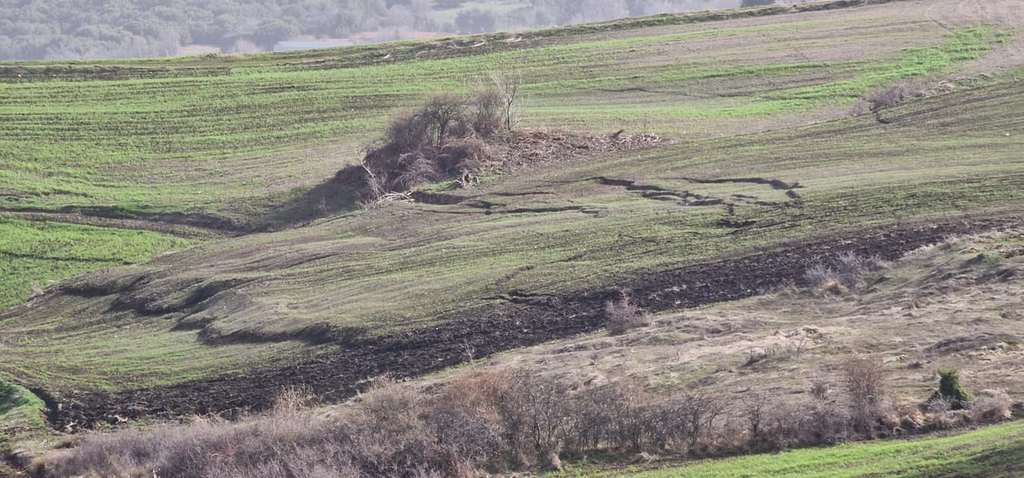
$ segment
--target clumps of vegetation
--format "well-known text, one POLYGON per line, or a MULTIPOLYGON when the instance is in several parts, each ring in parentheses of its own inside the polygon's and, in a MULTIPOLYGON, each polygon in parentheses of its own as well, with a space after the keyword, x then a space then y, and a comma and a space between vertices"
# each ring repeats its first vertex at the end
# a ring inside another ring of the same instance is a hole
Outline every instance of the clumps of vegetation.
MULTIPOLYGON (((218 477, 222 476, 273 477, 470 477, 488 473, 561 468, 561 459, 598 452, 624 456, 642 453, 686 457, 706 457, 825 444, 940 427, 934 423, 947 416, 913 410, 900 411, 888 397, 888 385, 883 367, 876 361, 858 358, 841 368, 842 388, 818 384, 807 399, 778 399, 754 393, 741 403, 697 393, 655 394, 636 382, 626 381, 599 387, 578 389, 568 382, 525 369, 486 370, 467 374, 429 392, 388 379, 376 380, 368 391, 349 404, 326 412, 317 410, 302 390, 286 392, 270 412, 233 423, 215 419, 197 419, 189 424, 86 436, 76 448, 54 451, 35 465, 39 476, 105 476, 218 477)), ((991 402, 971 416, 975 423, 1003 418, 1010 399, 995 393, 985 396, 991 402)))
MULTIPOLYGON (((538 131, 518 132, 521 77, 515 72, 494 73, 486 86, 479 87, 477 93, 469 97, 446 94, 431 97, 420 109, 394 117, 380 141, 370 146, 361 164, 350 166, 338 172, 332 181, 322 186, 314 198, 323 202, 331 195, 330 202, 374 204, 387 199, 407 199, 413 196, 410 191, 425 183, 446 182, 463 187, 473 183, 482 171, 509 172, 524 166, 554 161, 563 161, 607 151, 618 151, 642 148, 661 142, 661 138, 651 134, 625 135, 620 131, 606 137, 593 137, 563 133, 538 131)), ((287 215, 294 216, 297 211, 288 211, 287 215)), ((323 211, 336 210, 328 205, 323 211)), ((305 200, 300 204, 309 205, 311 201, 305 200)))
POLYGON ((892 405, 886 394, 887 390, 884 369, 881 363, 876 360, 868 358, 856 358, 843 365, 843 379, 849 401, 849 413, 851 424, 856 431, 868 435, 872 433, 880 419, 888 417, 887 408, 892 405))
POLYGON ((970 404, 970 409, 972 416, 972 420, 977 423, 993 423, 1008 420, 1013 417, 1013 402, 1009 395, 1003 390, 983 390, 974 399, 970 404))
POLYGON ((874 90, 864 95, 854 108, 853 114, 858 115, 866 113, 873 113, 880 122, 886 122, 881 116, 881 112, 886 109, 895 107, 913 98, 920 98, 926 96, 926 88, 922 83, 913 81, 905 80, 895 84, 874 90))
POLYGON ((936 430, 951 429, 973 424, 995 423, 1012 418, 1013 401, 1004 390, 984 390, 975 397, 961 384, 959 371, 952 369, 939 370, 939 387, 922 407, 924 416, 920 424, 922 428, 936 430))
POLYGON ((829 295, 838 295, 862 290, 867 286, 866 278, 871 274, 888 268, 889 264, 877 256, 864 256, 851 252, 846 252, 839 255, 831 265, 823 263, 814 265, 807 270, 804 277, 807 284, 814 292, 829 295))
POLYGON ((920 84, 907 81, 903 81, 891 86, 876 90, 867 94, 864 99, 869 106, 871 112, 876 112, 882 109, 896 106, 911 98, 920 97, 924 96, 924 89, 920 84))
POLYGON ((938 370, 940 381, 938 390, 933 395, 931 399, 933 401, 940 400, 948 404, 951 409, 956 410, 961 410, 968 407, 972 398, 970 393, 966 390, 960 382, 959 370, 954 369, 938 370))
POLYGON ((517 103, 519 99, 521 78, 511 73, 492 74, 492 85, 482 89, 470 99, 448 94, 431 97, 419 110, 393 118, 380 143, 371 146, 361 164, 344 169, 337 174, 336 181, 348 185, 359 193, 365 202, 375 202, 392 194, 405 192, 422 183, 453 179, 464 185, 471 181, 476 172, 494 156, 490 144, 513 131, 517 123, 517 103))
POLYGON ((204 477, 243 476, 255 478, 288 476, 397 477, 409 478, 478 476, 479 472, 501 472, 517 469, 560 468, 560 454, 602 448, 675 450, 697 453, 715 442, 712 433, 722 417, 724 402, 708 397, 687 394, 658 399, 629 384, 572 393, 567 383, 526 370, 504 370, 473 374, 459 379, 432 395, 391 380, 379 380, 353 403, 327 415, 315 412, 306 402, 287 395, 268 413, 236 423, 213 419, 196 419, 189 425, 155 427, 147 430, 129 430, 86 437, 77 448, 57 451, 34 465, 39 476, 123 476, 204 477))
POLYGON ((800 357, 805 350, 808 344, 806 338, 802 338, 798 341, 782 344, 772 344, 766 347, 754 349, 749 352, 743 366, 748 367, 800 357))
POLYGON ((606 302, 605 307, 605 319, 606 327, 610 335, 621 335, 631 330, 648 326, 651 322, 650 316, 638 305, 628 292, 622 291, 618 299, 606 302))

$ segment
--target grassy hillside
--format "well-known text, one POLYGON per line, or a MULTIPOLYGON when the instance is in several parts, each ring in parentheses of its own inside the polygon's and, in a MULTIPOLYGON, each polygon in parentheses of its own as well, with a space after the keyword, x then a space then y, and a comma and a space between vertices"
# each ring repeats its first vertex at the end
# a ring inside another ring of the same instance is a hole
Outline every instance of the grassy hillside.
POLYGON ((826 104, 848 105, 864 92, 897 79, 947 71, 958 63, 981 56, 1001 37, 992 27, 971 27, 951 34, 923 23, 897 31, 883 10, 865 29, 844 29, 845 21, 825 16, 785 17, 786 21, 730 27, 716 23, 670 28, 666 31, 624 31, 614 39, 568 36, 546 46, 433 60, 413 60, 351 68, 328 68, 284 62, 273 56, 220 70, 216 74, 154 79, 8 82, 2 85, 0 146, 3 150, 4 207, 11 209, 98 205, 143 212, 190 211, 249 213, 237 205, 237 199, 258 199, 324 178, 343 164, 357 160, 357 148, 379 132, 390 112, 412 105, 431 92, 465 90, 493 70, 521 63, 528 101, 525 125, 601 131, 645 127, 686 137, 716 135, 743 129, 746 122, 813 111, 826 104), (319 158, 301 146, 325 142, 339 145, 319 158), (832 38, 827 46, 810 42, 821 34, 832 38), (850 57, 857 50, 868 52, 868 57, 850 57))
MULTIPOLYGON (((340 398, 367 375, 387 370, 391 363, 374 354, 392 354, 395 361, 419 359, 418 372, 450 363, 455 345, 496 329, 505 336, 491 350, 540 339, 541 327, 519 327, 528 318, 556 330, 554 336, 594 327, 592 294, 647 281, 652 302, 677 286, 681 268, 718 260, 736 260, 793 241, 842 240, 871 228, 957 222, 964 218, 1018 217, 1024 208, 1024 86, 1015 73, 947 82, 1013 40, 1019 25, 970 15, 937 16, 937 10, 902 1, 829 11, 803 11, 779 16, 713 15, 721 21, 674 16, 544 32, 297 54, 66 64, 3 65, 0 85, 0 305, 15 304, 43 284, 88 270, 123 265, 67 281, 28 304, 0 312, 0 334, 12 338, 4 349, 0 377, 43 388, 83 408, 93 401, 170 414, 263 404, 280 383, 259 380, 252 397, 220 394, 255 371, 297 381, 312 377, 340 398), (660 146, 624 154, 594 154, 513 175, 485 178, 480 186, 453 192, 440 205, 406 201, 371 209, 337 210, 307 227, 290 228, 282 214, 311 188, 360 158, 362 146, 378 134, 390 115, 420 103, 428 94, 466 91, 493 69, 519 69, 526 91, 522 126, 604 134, 623 129, 656 132, 673 140, 660 146), (937 85, 931 97, 884 111, 879 116, 848 114, 859 96, 902 79, 919 78, 937 85), (116 394, 150 390, 151 387, 195 387, 194 397, 151 389, 152 396, 121 401, 116 394), (587 306, 564 311, 548 304, 588 296, 587 306), (173 408, 153 401, 176 396, 173 408)), ((739 280, 727 284, 739 296, 752 294, 774 277, 770 263, 753 286, 739 280)), ((815 256, 780 265, 792 269, 815 256)), ((687 298, 692 304, 726 296, 687 298)))
MULTIPOLYGON (((0 65, 0 213, 64 214, 58 219, 95 224, 97 216, 158 221, 127 225, 165 231, 165 222, 239 231, 281 223, 273 211, 360 157, 363 145, 376 136, 391 113, 413 106, 434 91, 468 91, 494 70, 516 68, 525 80, 524 127, 549 127, 605 133, 620 129, 647 130, 686 140, 778 128, 843 114, 862 93, 902 78, 949 74, 1004 42, 1010 32, 1005 25, 977 23, 967 18, 953 32, 940 27, 923 11, 896 3, 835 13, 829 11, 747 18, 749 10, 728 21, 701 22, 711 18, 730 18, 730 14, 668 16, 515 35, 497 35, 431 43, 409 43, 296 54, 86 63, 29 63, 0 65)), ((28 282, 42 284, 68 276, 8 258, 28 282)), ((26 287, 4 287, 2 306, 25 299, 26 287)))
POLYGON ((893 122, 885 126, 865 117, 783 132, 682 144, 618 157, 598 159, 525 175, 465 194, 465 202, 455 205, 403 204, 341 216, 310 227, 211 243, 158 259, 150 265, 118 269, 81 279, 30 309, 15 309, 0 317, 4 332, 33 337, 31 343, 14 346, 1 370, 34 383, 74 387, 100 383, 112 387, 180 381, 195 362, 169 362, 159 350, 179 343, 184 354, 208 350, 212 361, 260 363, 243 355, 267 350, 266 343, 301 338, 309 331, 358 329, 373 337, 419 328, 499 305, 512 295, 568 295, 787 240, 827 236, 910 219, 1021 211, 1024 177, 1020 154, 1024 123, 1008 112, 1024 107, 1024 91, 1018 81, 922 101, 891 112, 893 122), (194 340, 197 326, 209 337, 237 337, 239 353, 226 354, 194 340), (801 188, 785 190, 759 184, 729 181, 707 185, 693 180, 769 177, 801 188), (626 180, 664 190, 663 198, 646 196, 595 176, 626 180), (136 340, 116 340, 108 334, 113 326, 140 335, 149 346, 140 349, 136 340), (137 373, 131 382, 123 382, 126 363, 137 373), (689 196, 721 199, 697 206, 689 196), (496 202, 489 211, 479 208, 482 201, 496 202))

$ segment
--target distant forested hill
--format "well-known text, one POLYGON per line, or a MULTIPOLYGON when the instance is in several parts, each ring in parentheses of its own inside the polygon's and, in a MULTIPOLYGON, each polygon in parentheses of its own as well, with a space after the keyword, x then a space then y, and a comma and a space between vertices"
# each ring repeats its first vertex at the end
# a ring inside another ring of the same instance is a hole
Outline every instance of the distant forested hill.
POLYGON ((327 39, 360 42, 419 37, 431 33, 478 33, 497 30, 551 26, 665 12, 734 7, 744 4, 762 4, 761 0, 216 0, 0 0, 0 60, 59 59, 162 56, 186 53, 189 46, 199 51, 250 51, 271 50, 282 41, 327 39))

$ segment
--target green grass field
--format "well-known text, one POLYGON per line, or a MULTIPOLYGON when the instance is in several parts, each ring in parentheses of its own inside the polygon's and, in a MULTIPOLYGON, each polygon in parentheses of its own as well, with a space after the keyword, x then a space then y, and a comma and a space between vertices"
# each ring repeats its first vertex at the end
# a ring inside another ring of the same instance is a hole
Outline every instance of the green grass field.
MULTIPOLYGON (((997 15, 965 14, 959 1, 938 0, 926 6, 900 0, 817 12, 806 6, 726 13, 651 17, 560 29, 297 53, 117 61, 0 63, 0 438, 39 431, 43 404, 24 387, 67 398, 170 386, 217 387, 216 380, 326 361, 360 342, 311 340, 317 331, 357 335, 369 344, 412 339, 454 319, 483 317, 522 298, 573 298, 690 266, 812 240, 857 234, 869 228, 988 217, 1019 218, 1024 211, 1024 75, 1022 64, 992 65, 1021 41, 1022 26, 997 15), (564 160, 481 178, 479 185, 443 192, 460 198, 453 205, 406 201, 306 216, 293 213, 305 194, 360 158, 392 116, 439 92, 470 93, 495 70, 523 76, 522 131, 562 130, 602 137, 616 131, 655 133, 666 140, 651 147, 564 160), (929 94, 872 114, 854 114, 865 94, 906 80, 921 81, 929 94)), ((1024 424, 1014 423, 958 435, 870 443, 687 464, 661 470, 581 468, 569 476, 792 476, 1007 477, 1024 474, 1024 424)))
POLYGON ((692 16, 666 16, 524 34, 506 35, 287 54, 61 64, 56 62, 0 65, 0 307, 24 302, 35 289, 96 269, 32 305, 0 313, 0 333, 15 338, 0 365, 0 376, 25 384, 58 389, 113 390, 183 382, 333 351, 335 346, 308 346, 294 339, 309 327, 358 328, 373 338, 433 325, 457 315, 489 310, 508 292, 571 295, 649 274, 777 244, 905 221, 1019 212, 1024 204, 1022 166, 1024 89, 1015 73, 960 78, 933 96, 886 112, 888 124, 848 113, 859 97, 878 87, 913 78, 940 83, 1015 39, 1015 26, 964 18, 953 24, 937 24, 928 10, 892 2, 867 7, 702 21, 692 16), (603 135, 617 130, 657 132, 673 141, 655 148, 486 178, 480 187, 458 192, 472 199, 452 206, 405 203, 338 214, 306 227, 236 237, 185 240, 162 233, 37 220, 39 216, 82 223, 95 214, 217 216, 245 225, 266 225, 289 202, 352 162, 392 115, 439 91, 467 92, 490 71, 515 66, 524 79, 523 129, 557 128, 603 135), (799 183, 798 199, 763 184, 692 180, 756 177, 799 183), (675 193, 657 200, 593 179, 601 176, 675 193), (216 348, 197 340, 197 329, 220 336, 258 338, 216 348), (226 291, 197 313, 190 302, 212 290, 226 291), (703 206, 679 200, 681 195, 712 200, 703 206), (493 211, 482 211, 472 200, 494 202, 493 211))
POLYGON ((567 294, 787 240, 807 238, 916 219, 1018 213, 1024 203, 1024 164, 1020 155, 1024 125, 1011 111, 1024 107, 1024 90, 1016 80, 913 103, 890 113, 896 121, 882 126, 869 116, 785 131, 694 142, 572 164, 504 180, 470 193, 500 204, 487 214, 468 203, 461 205, 394 204, 387 208, 353 212, 303 228, 207 243, 144 265, 97 274, 78 282, 106 290, 146 273, 155 278, 143 287, 124 289, 120 294, 64 299, 19 313, 0 316, 0 329, 33 338, 32 343, 15 346, 0 371, 34 383, 117 388, 127 363, 135 370, 131 386, 183 380, 182 368, 197 369, 209 350, 212 369, 223 360, 246 362, 243 354, 266 354, 267 344, 239 345, 236 353, 221 355, 191 339, 196 332, 172 331, 178 323, 202 322, 207 329, 222 335, 288 336, 310 326, 359 327, 376 336, 422 327, 458 313, 485 309, 499 302, 494 297, 511 290, 537 294, 567 294), (669 201, 658 201, 586 178, 605 176, 735 202, 731 217, 724 206, 685 206, 669 201), (220 298, 233 313, 204 312, 185 317, 174 311, 199 290, 226 284, 231 293, 220 298), (757 184, 695 184, 682 177, 723 178, 754 176, 801 183, 799 206, 781 191, 757 184), (106 312, 119 295, 171 320, 138 320, 129 310, 111 316, 106 312), (195 363, 168 362, 165 355, 152 353, 165 347, 196 355, 195 363), (131 327, 148 346, 140 350, 137 340, 112 340, 111 327, 131 327), (528 213, 532 209, 580 207, 581 211, 528 213), (753 221, 756 226, 736 230, 725 221, 753 221), (64 317, 74 317, 74 327, 66 330, 64 317), (508 197, 526 191, 540 194, 508 197))
POLYGON ((1020 476, 1024 471, 1024 424, 1016 422, 955 435, 843 445, 829 448, 796 450, 781 453, 708 461, 675 467, 668 467, 647 471, 632 470, 586 471, 559 474, 554 476, 661 478, 746 478, 769 477, 802 478, 821 477, 838 478, 842 477, 941 478, 1008 478, 1020 476))
MULTIPOLYGON (((1022 202, 1020 140, 1021 123, 1007 113, 1024 105, 1024 93, 1015 81, 1006 80, 982 90, 945 96, 903 109, 908 119, 898 127, 881 127, 869 116, 790 131, 687 141, 678 145, 583 163, 503 181, 480 192, 487 194, 541 190, 556 195, 500 199, 507 209, 584 206, 597 213, 485 214, 464 206, 395 205, 387 210, 350 213, 314 227, 216 242, 112 275, 154 271, 162 278, 140 292, 147 303, 174 305, 208 284, 224 281, 245 282, 246 313, 215 318, 207 327, 221 334, 289 334, 315 324, 365 328, 375 335, 426 325, 458 311, 489 307, 490 297, 508 290, 561 294, 779 241, 913 218, 1017 208, 1022 202), (733 219, 763 224, 741 234, 722 224, 724 213, 720 207, 684 207, 644 198, 585 180, 599 174, 722 199, 737 193, 785 205, 784 192, 757 185, 695 185, 677 177, 764 176, 802 184, 803 207, 766 207, 740 202, 733 219), (329 297, 309 293, 311 284, 328 284, 336 292, 329 297), (947 120, 953 116, 974 126, 967 133, 947 120)), ((136 341, 111 336, 104 298, 92 298, 72 306, 0 317, 5 332, 34 339, 13 349, 0 371, 30 382, 115 389, 128 372, 132 386, 184 381, 246 359, 275 354, 270 346, 237 346, 241 353, 226 355, 195 342, 190 331, 170 332, 174 321, 143 322, 121 319, 136 341), (72 333, 64 328, 64 317, 76 319, 72 333), (194 360, 168 361, 181 353, 194 360)), ((13 222, 17 246, 6 245, 7 250, 48 250, 61 234, 77 234, 72 251, 46 255, 98 261, 57 261, 21 256, 7 262, 7 304, 26 296, 33 281, 41 285, 97 266, 144 262, 147 256, 184 243, 152 234, 66 226, 48 228, 13 222), (109 240, 125 242, 110 258, 109 240)), ((243 143, 258 149, 269 147, 243 140, 261 128, 214 109, 230 139, 203 147, 188 143, 205 139, 185 126, 175 141, 159 127, 126 135, 139 149, 138 160, 103 159, 127 177, 142 173, 161 180, 146 164, 162 164, 185 151, 195 155, 179 161, 189 164, 238 165, 222 157, 231 145, 243 143), (155 154, 163 140, 170 150, 155 154)), ((943 39, 935 49, 903 51, 893 63, 861 66, 863 70, 894 68, 889 80, 901 77, 907 66, 949 57, 945 52, 983 48, 991 29, 974 29, 943 39)), ((164 195, 169 203, 191 204, 188 195, 205 191, 182 177, 137 193, 164 195)), ((95 195, 130 209, 135 193, 101 181, 95 195)), ((72 83, 95 108, 107 89, 128 87, 118 82, 72 83)), ((81 147, 95 152, 101 142, 114 151, 117 139, 98 134, 83 135, 81 147)), ((184 90, 145 98, 145 102, 193 100, 184 90)), ((840 101, 858 93, 842 80, 836 94, 815 101, 840 101)), ((217 188, 202 200, 230 204, 231 187, 217 188)), ((121 121, 119 111, 88 114, 98 122, 121 121)), ((263 103, 258 109, 301 118, 303 114, 263 103)), ((352 69, 295 75, 373 75, 352 69)), ((88 170, 73 170, 83 188, 93 188, 88 170)), ((42 153, 30 160, 52 167, 61 161, 42 153)), ((398 65, 384 68, 409 68, 386 77, 400 78, 423 70, 398 65)), ((213 96, 221 79, 213 78, 203 91, 213 96)), ((337 82, 338 91, 363 88, 351 82, 337 82)), ((93 124, 95 131, 122 131, 118 126, 93 124)), ((193 168, 216 181, 223 177, 205 168, 193 168)), ((55 86, 45 82, 17 85, 28 89, 55 86)), ((91 124, 77 113, 67 117, 76 124, 91 124)), ((158 112, 174 108, 160 103, 145 106, 158 112)), ((526 118, 542 119, 531 102, 526 118)), ((443 66, 481 60, 439 60, 443 66)), ((59 198, 41 194, 37 207, 59 198)), ((132 127, 152 128, 149 122, 131 121, 132 127)), ((58 119, 42 124, 59 130, 58 119)), ((25 184, 41 185, 30 174, 25 184)), ((685 101, 679 108, 702 108, 685 101)))
POLYGON ((28 434, 35 434, 46 431, 46 423, 44 417, 45 403, 27 390, 19 386, 0 381, 0 453, 5 452, 10 440, 15 437, 22 437, 28 434))
POLYGON ((22 302, 34 289, 41 290, 58 281, 95 269, 147 262, 154 256, 165 251, 184 248, 190 245, 189 241, 146 231, 134 231, 50 222, 27 221, 0 217, 0 309, 22 302))
MULTIPOLYGON (((524 128, 549 127, 600 133, 621 129, 654 131, 678 139, 690 140, 770 129, 848 108, 864 92, 900 79, 948 74, 1005 41, 1010 33, 999 27, 969 24, 950 33, 923 19, 908 19, 898 6, 856 13, 860 28, 847 28, 845 19, 825 12, 691 24, 691 16, 659 17, 657 22, 614 23, 598 29, 576 28, 531 33, 521 45, 485 35, 488 45, 454 52, 435 46, 425 50, 412 43, 294 54, 117 62, 8 64, 0 89, 0 212, 100 208, 116 215, 172 213, 214 215, 245 225, 273 224, 275 209, 359 158, 362 146, 378 134, 388 117, 438 91, 468 92, 491 71, 516 66, 525 81, 524 128), (422 59, 408 51, 431 53, 422 59), (380 60, 394 54, 400 61, 380 60)), ((17 284, 0 278, 0 306, 24 301, 33 284, 44 285, 86 269, 80 260, 44 265, 8 254, 0 268, 19 271, 17 284)), ((45 248, 47 243, 23 244, 41 236, 20 236, 23 248, 45 248)), ((87 229, 96 233, 95 245, 104 243, 105 230, 87 229)), ((171 248, 151 246, 151 254, 171 248)), ((146 242, 172 243, 170 238, 146 242)))

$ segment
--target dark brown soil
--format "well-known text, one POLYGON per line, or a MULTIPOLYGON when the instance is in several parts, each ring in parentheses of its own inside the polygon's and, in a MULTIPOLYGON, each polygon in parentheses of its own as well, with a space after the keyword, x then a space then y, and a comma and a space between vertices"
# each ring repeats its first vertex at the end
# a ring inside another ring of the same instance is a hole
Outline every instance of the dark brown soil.
POLYGON ((466 361, 470 353, 476 358, 502 351, 601 329, 604 323, 603 308, 606 301, 616 296, 622 288, 630 290, 640 305, 651 312, 751 297, 788 283, 800 283, 808 266, 834 261, 838 254, 847 251, 893 259, 919 247, 953 236, 1021 224, 1021 216, 1004 218, 967 220, 928 224, 911 224, 866 231, 856 236, 828 238, 812 242, 787 245, 777 249, 647 275, 605 289, 584 291, 563 297, 515 293, 497 298, 502 302, 486 310, 473 311, 439 325, 380 338, 349 337, 340 352, 293 366, 259 369, 241 376, 228 376, 172 386, 115 393, 72 393, 48 398, 50 405, 49 419, 54 428, 71 431, 138 418, 170 418, 213 413, 232 416, 239 412, 267 408, 283 387, 302 384, 330 403, 349 398, 367 378, 387 374, 402 377, 417 376, 466 361))

